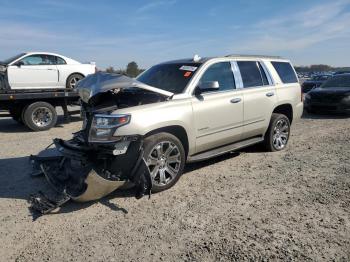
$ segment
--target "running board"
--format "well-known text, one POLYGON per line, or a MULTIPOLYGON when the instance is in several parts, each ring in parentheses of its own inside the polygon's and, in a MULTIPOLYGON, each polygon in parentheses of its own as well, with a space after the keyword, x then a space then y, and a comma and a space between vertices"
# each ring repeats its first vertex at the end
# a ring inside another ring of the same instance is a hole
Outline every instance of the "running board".
POLYGON ((249 139, 238 142, 220 147, 191 156, 188 157, 187 162, 194 162, 206 160, 213 157, 219 156, 223 154, 243 148, 263 141, 265 139, 262 137, 255 137, 249 139))

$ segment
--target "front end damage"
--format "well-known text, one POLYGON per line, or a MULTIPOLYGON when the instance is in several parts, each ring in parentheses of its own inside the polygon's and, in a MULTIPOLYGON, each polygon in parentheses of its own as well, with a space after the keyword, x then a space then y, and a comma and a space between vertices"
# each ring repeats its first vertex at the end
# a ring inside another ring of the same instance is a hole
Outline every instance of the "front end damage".
POLYGON ((31 161, 35 170, 34 175, 44 175, 49 183, 58 195, 58 199, 50 199, 40 192, 30 198, 31 208, 43 214, 48 213, 70 200, 82 202, 97 200, 126 185, 132 185, 136 198, 140 198, 145 195, 150 195, 152 187, 152 181, 149 169, 143 157, 143 137, 139 135, 119 136, 114 135, 119 126, 125 125, 130 122, 130 116, 115 114, 116 109, 163 101, 169 97, 161 93, 157 93, 154 87, 143 86, 135 80, 122 76, 113 76, 106 74, 97 74, 82 80, 79 87, 82 100, 83 129, 74 134, 73 138, 67 141, 56 138, 53 143, 56 149, 54 156, 31 156, 31 161))
POLYGON ((34 168, 36 170, 35 175, 43 174, 51 186, 58 195, 58 199, 54 200, 47 197, 41 193, 32 196, 30 200, 31 204, 31 208, 43 214, 50 212, 71 199, 75 201, 82 202, 97 200, 128 184, 132 184, 136 198, 140 198, 146 194, 150 195, 152 186, 152 182, 148 168, 143 158, 142 141, 142 137, 129 137, 122 141, 113 144, 101 146, 91 147, 83 145, 79 138, 82 134, 78 133, 71 140, 67 141, 59 139, 54 139, 54 144, 57 150, 57 156, 31 156, 31 160, 34 168), (125 144, 129 144, 126 154, 114 155, 120 150, 125 144))

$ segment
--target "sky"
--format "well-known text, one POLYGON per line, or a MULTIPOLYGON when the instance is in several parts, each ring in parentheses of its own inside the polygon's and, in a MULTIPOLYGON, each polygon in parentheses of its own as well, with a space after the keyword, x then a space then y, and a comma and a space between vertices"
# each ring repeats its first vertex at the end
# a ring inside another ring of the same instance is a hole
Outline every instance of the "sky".
POLYGON ((152 65, 164 61, 189 57, 198 54, 203 57, 233 54, 252 54, 279 55, 290 59, 295 65, 328 64, 334 66, 350 66, 350 0, 293 0, 215 0, 159 0, 149 1, 135 0, 131 1, 103 0, 98 1, 78 0, 33 0, 29 1, 11 0, 0 0, 0 60, 24 51, 42 51, 55 52, 83 62, 94 61, 100 69, 109 66, 124 69, 129 61, 136 61, 141 68, 147 68, 152 65))

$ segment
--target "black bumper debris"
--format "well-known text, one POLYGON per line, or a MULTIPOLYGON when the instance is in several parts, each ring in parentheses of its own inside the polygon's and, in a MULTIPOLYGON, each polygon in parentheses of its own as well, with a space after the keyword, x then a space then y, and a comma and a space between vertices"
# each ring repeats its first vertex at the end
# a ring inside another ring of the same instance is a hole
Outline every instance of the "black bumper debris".
POLYGON ((30 159, 34 168, 33 176, 44 175, 51 186, 59 196, 58 200, 50 199, 41 192, 30 197, 31 208, 38 211, 42 214, 48 213, 67 202, 71 199, 79 202, 94 200, 98 199, 112 192, 126 183, 133 183, 135 196, 138 199, 148 194, 150 197, 152 186, 152 179, 148 168, 143 157, 143 142, 141 137, 131 142, 125 154, 117 155, 113 155, 114 144, 106 145, 90 146, 82 143, 74 138, 72 140, 66 141, 59 139, 54 139, 54 143, 57 150, 57 156, 31 156, 30 159))

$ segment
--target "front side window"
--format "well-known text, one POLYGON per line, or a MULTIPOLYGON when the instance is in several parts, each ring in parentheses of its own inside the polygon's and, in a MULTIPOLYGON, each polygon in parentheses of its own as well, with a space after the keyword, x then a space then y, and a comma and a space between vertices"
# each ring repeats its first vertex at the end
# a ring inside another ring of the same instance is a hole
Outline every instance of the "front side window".
POLYGON ((297 83, 298 81, 297 77, 290 63, 286 62, 271 62, 278 74, 280 78, 283 83, 297 83))
POLYGON ((182 93, 200 65, 200 63, 171 63, 167 64, 162 64, 156 65, 147 70, 138 77, 136 79, 141 82, 151 86, 177 94, 182 93))
POLYGON ((204 73, 200 79, 200 83, 211 82, 217 81, 219 84, 219 91, 223 91, 236 89, 235 88, 235 81, 230 62, 220 62, 210 66, 204 73))
POLYGON ((31 55, 19 60, 25 65, 53 65, 56 63, 55 58, 54 56, 48 55, 31 55))
POLYGON ((237 63, 240 71, 244 87, 245 88, 263 86, 265 81, 267 84, 267 78, 263 70, 261 71, 259 67, 259 64, 255 61, 238 61, 237 63), (264 77, 263 78, 262 73, 264 73, 264 77))

